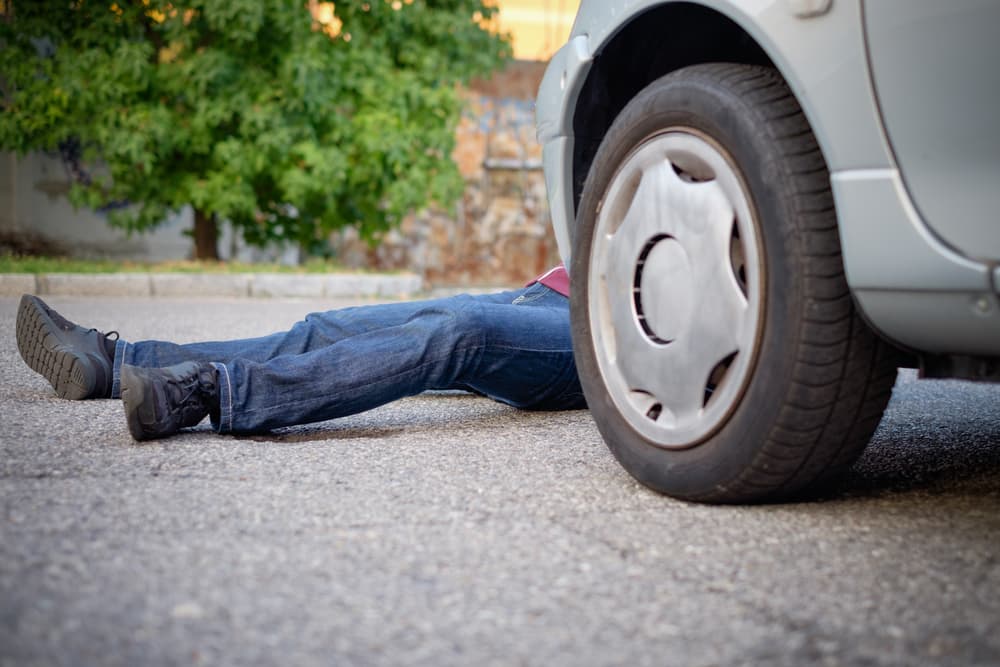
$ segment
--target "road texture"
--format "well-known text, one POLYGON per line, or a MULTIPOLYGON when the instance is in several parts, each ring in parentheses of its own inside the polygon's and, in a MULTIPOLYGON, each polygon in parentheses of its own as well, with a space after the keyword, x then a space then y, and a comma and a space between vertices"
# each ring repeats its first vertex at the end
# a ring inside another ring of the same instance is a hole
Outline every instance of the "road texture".
MULTIPOLYGON (((1000 386, 920 381, 902 373, 889 411, 870 448, 844 485, 827 497, 801 503, 755 507, 708 507, 675 501, 639 487, 611 458, 586 411, 525 414, 471 395, 437 394, 408 399, 355 417, 248 438, 217 437, 205 425, 180 437, 139 445, 128 436, 119 401, 63 402, 20 361, 14 342, 15 298, 2 298, 0 310, 0 664, 5 665, 957 665, 1000 665, 1000 386)), ((256 335, 284 328, 309 311, 339 304, 313 301, 53 297, 50 302, 70 318, 135 339, 154 337, 182 340, 256 335)))

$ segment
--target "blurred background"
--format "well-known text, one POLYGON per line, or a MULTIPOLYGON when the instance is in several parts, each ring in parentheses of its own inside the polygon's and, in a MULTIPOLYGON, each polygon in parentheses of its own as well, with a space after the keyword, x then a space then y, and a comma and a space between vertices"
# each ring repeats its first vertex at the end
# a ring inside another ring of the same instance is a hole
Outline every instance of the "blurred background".
MULTIPOLYGON (((420 274, 428 285, 488 285, 517 283, 559 262, 550 226, 541 166, 541 149, 534 135, 534 98, 549 57, 566 41, 580 0, 496 0, 498 12, 489 28, 509 34, 514 57, 491 76, 476 78, 460 91, 465 103, 456 131, 454 159, 464 182, 464 191, 455 206, 412 212, 372 246, 350 227, 332 231, 329 240, 327 255, 345 269, 404 270, 420 274)), ((192 209, 185 207, 148 232, 130 234, 107 224, 107 212, 74 207, 67 197, 80 166, 64 151, 40 151, 18 156, 11 152, 0 153, 0 250, 71 257, 153 261, 183 260, 192 257, 192 209)), ((221 259, 248 262, 276 262, 293 265, 309 260, 307 250, 294 244, 272 244, 261 247, 245 243, 239 230, 223 222, 219 227, 218 251, 221 259)))

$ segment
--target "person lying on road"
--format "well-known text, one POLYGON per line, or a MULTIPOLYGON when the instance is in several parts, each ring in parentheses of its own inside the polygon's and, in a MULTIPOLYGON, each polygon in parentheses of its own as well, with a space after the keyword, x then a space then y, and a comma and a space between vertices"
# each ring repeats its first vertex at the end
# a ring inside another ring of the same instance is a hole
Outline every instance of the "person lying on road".
POLYGON ((364 411, 397 399, 436 389, 464 389, 521 408, 541 410, 580 409, 585 405, 572 353, 568 307, 569 278, 561 265, 521 289, 477 296, 461 295, 442 299, 361 306, 310 314, 288 330, 259 338, 184 344, 153 340, 127 342, 116 334, 84 328, 63 317, 35 295, 21 297, 16 328, 18 350, 29 367, 47 379, 59 397, 70 399, 122 398, 130 434, 137 440, 161 438, 198 424, 207 416, 218 433, 251 433, 331 419, 364 411))

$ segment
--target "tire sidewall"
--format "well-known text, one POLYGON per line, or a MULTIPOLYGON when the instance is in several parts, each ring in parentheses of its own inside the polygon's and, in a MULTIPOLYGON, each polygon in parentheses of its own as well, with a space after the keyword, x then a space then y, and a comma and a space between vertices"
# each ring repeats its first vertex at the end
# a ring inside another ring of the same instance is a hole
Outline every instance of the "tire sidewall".
POLYGON ((602 434, 618 461, 642 483, 666 494, 693 499, 717 493, 739 479, 753 464, 779 417, 784 389, 791 381, 798 342, 794 326, 801 306, 800 236, 781 189, 786 177, 784 161, 762 128, 766 126, 755 107, 688 68, 659 79, 634 98, 613 124, 596 155, 583 190, 571 267, 574 284, 572 295, 572 323, 576 361, 588 402, 602 434), (635 149, 651 137, 668 130, 691 128, 716 142, 742 180, 758 237, 761 261, 761 314, 756 352, 743 393, 725 423, 703 441, 687 449, 663 449, 641 435, 621 415, 602 382, 589 324, 589 262, 599 206, 618 169, 635 149))

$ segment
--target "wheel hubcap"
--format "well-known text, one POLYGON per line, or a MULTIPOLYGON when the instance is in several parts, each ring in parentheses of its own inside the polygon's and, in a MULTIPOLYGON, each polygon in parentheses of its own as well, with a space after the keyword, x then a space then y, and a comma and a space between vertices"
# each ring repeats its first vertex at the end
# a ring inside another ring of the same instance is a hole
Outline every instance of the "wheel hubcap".
POLYGON ((651 137, 630 154, 611 181, 599 211, 589 271, 590 296, 589 315, 600 370, 613 402, 632 427, 660 447, 685 448, 698 444, 723 425, 741 399, 755 359, 760 319, 762 274, 758 238, 742 180, 720 147, 693 130, 676 130, 651 137))

